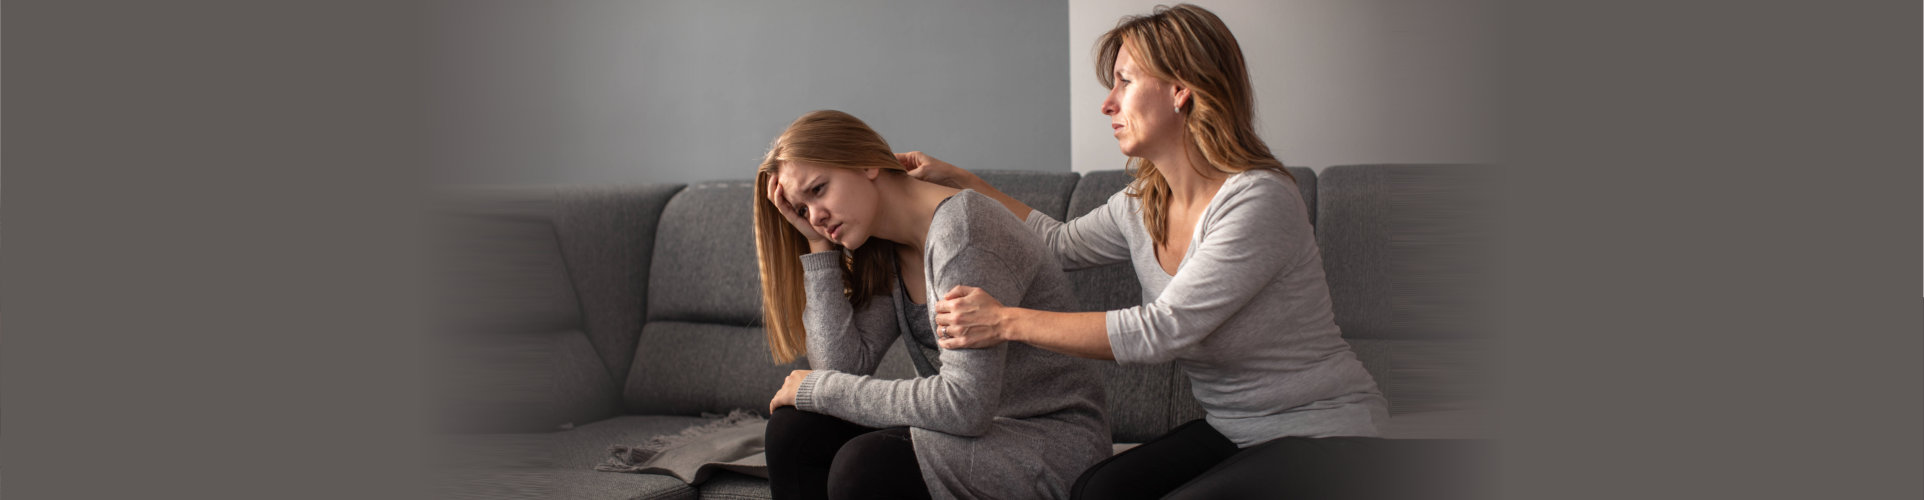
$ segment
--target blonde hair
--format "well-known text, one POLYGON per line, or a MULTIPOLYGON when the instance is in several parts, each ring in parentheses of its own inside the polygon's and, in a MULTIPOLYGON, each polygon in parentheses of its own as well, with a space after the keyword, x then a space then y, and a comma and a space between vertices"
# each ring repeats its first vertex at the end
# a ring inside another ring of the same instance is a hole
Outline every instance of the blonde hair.
MULTIPOLYGON (((1143 71, 1152 76, 1180 84, 1191 92, 1190 99, 1178 109, 1185 111, 1186 136, 1214 169, 1231 174, 1259 168, 1272 169, 1293 178, 1253 129, 1254 99, 1245 62, 1235 37, 1217 15, 1200 7, 1186 3, 1173 6, 1158 6, 1147 16, 1124 16, 1113 29, 1098 38, 1095 57, 1099 81, 1108 89, 1114 86, 1113 69, 1120 50, 1128 50, 1143 71)), ((1166 212, 1170 194, 1169 184, 1152 162, 1143 158, 1131 158, 1133 179, 1127 195, 1141 199, 1144 222, 1156 244, 1165 245, 1167 237, 1166 212)))
MULTIPOLYGON (((786 162, 801 161, 841 168, 880 168, 905 172, 884 139, 856 117, 840 111, 822 110, 805 114, 790 124, 772 143, 756 173, 754 221, 759 269, 762 283, 763 323, 774 362, 787 363, 806 353, 806 339, 802 319, 806 297, 800 257, 809 251, 806 239, 766 196, 769 185, 786 162)), ((895 243, 873 237, 856 250, 843 253, 844 294, 859 308, 872 296, 888 291, 895 273, 892 264, 895 243)))

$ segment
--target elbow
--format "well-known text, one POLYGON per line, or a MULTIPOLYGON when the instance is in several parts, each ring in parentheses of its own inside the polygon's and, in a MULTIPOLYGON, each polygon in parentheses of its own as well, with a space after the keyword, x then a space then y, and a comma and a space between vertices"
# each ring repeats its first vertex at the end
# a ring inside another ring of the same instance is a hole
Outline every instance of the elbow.
POLYGON ((929 429, 948 434, 966 437, 980 437, 988 434, 993 425, 995 415, 990 404, 980 398, 960 397, 952 407, 953 411, 947 415, 951 418, 941 419, 938 426, 929 429))
POLYGON ((1199 343, 1220 325, 1220 321, 1196 321, 1193 313, 1183 313, 1165 304, 1153 303, 1122 311, 1112 311, 1104 320, 1115 324, 1106 333, 1111 345, 1110 355, 1119 363, 1148 364, 1170 362, 1199 343))
POLYGON ((951 429, 941 431, 948 434, 966 437, 980 437, 989 433, 993 423, 993 415, 984 409, 976 411, 963 411, 951 429))
POLYGON ((1117 356, 1112 350, 1109 354, 1109 358, 1121 364, 1156 364, 1170 362, 1176 359, 1172 350, 1147 348, 1126 356, 1117 356))

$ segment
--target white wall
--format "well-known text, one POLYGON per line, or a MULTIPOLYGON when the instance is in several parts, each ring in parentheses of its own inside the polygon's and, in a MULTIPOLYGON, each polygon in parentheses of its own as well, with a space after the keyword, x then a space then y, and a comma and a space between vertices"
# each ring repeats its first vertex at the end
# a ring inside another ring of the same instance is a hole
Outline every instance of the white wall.
MULTIPOLYGON (((1391 163, 1490 162, 1493 155, 1486 130, 1492 100, 1487 96, 1491 53, 1486 44, 1493 20, 1485 0, 1198 0, 1194 2, 1223 18, 1243 48, 1257 99, 1257 128, 1273 151, 1288 165, 1321 168, 1338 164, 1391 163)), ((1069 0, 1070 131, 1074 171, 1121 168, 1126 158, 1120 154, 1099 106, 1106 92, 1095 77, 1092 52, 1095 41, 1124 15, 1145 14, 1163 0, 1069 0)))
POLYGON ((1064 43, 1067 9, 1063 1, 998 0, 990 1, 899 2, 890 0, 744 1, 703 0, 530 2, 518 0, 443 0, 429 4, 429 86, 434 182, 443 184, 500 183, 686 182, 749 178, 769 143, 791 120, 812 109, 837 108, 863 118, 899 150, 922 149, 969 168, 1069 171, 1066 54, 1064 43))

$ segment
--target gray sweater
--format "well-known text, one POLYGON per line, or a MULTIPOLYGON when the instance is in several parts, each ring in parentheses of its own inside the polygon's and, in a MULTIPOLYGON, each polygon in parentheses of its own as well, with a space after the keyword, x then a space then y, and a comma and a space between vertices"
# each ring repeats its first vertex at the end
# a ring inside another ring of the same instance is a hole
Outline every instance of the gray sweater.
MULTIPOLYGON (((876 296, 856 311, 844 295, 838 252, 821 252, 802 256, 808 287, 804 319, 810 365, 816 370, 798 387, 796 408, 829 415, 874 428, 909 426, 923 478, 936 498, 1064 498, 1081 472, 1112 454, 1098 365, 1015 342, 984 349, 940 350, 940 374, 908 380, 888 380, 871 377, 885 352, 900 335, 892 299, 876 296)), ((927 303, 957 284, 980 287, 1007 305, 1055 311, 1072 310, 1075 300, 1065 275, 1036 236, 996 201, 967 189, 944 201, 936 210, 924 250, 927 303)))
POLYGON ((1118 191, 1105 205, 1065 224, 1033 211, 1027 220, 1068 270, 1130 261, 1141 284, 1143 305, 1104 313, 1107 333, 1117 362, 1150 364, 1172 361, 1187 374, 1209 424, 1242 448, 1280 437, 1375 436, 1387 417, 1387 403, 1371 377, 1341 337, 1332 312, 1325 275, 1305 204, 1293 182, 1277 171, 1257 169, 1230 176, 1203 212, 1175 276, 1164 271, 1156 259, 1154 245, 1139 213, 1139 200, 1118 191))

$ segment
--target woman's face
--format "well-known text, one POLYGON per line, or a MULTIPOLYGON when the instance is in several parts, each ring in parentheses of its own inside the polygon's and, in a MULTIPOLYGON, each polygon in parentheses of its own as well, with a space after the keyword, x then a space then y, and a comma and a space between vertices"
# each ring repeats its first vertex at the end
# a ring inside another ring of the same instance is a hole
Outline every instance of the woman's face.
POLYGON ((784 163, 772 180, 780 186, 782 193, 798 215, 820 234, 848 249, 857 249, 873 235, 874 217, 877 212, 878 196, 874 180, 881 173, 875 168, 857 169, 825 166, 803 161, 790 161, 784 163))
POLYGON ((1124 48, 1117 53, 1112 76, 1114 84, 1102 104, 1101 112, 1111 118, 1111 125, 1122 153, 1132 157, 1155 157, 1159 151, 1179 145, 1183 134, 1183 118, 1176 110, 1176 106, 1189 95, 1186 89, 1179 89, 1172 82, 1146 74, 1139 67, 1128 49, 1124 48))

